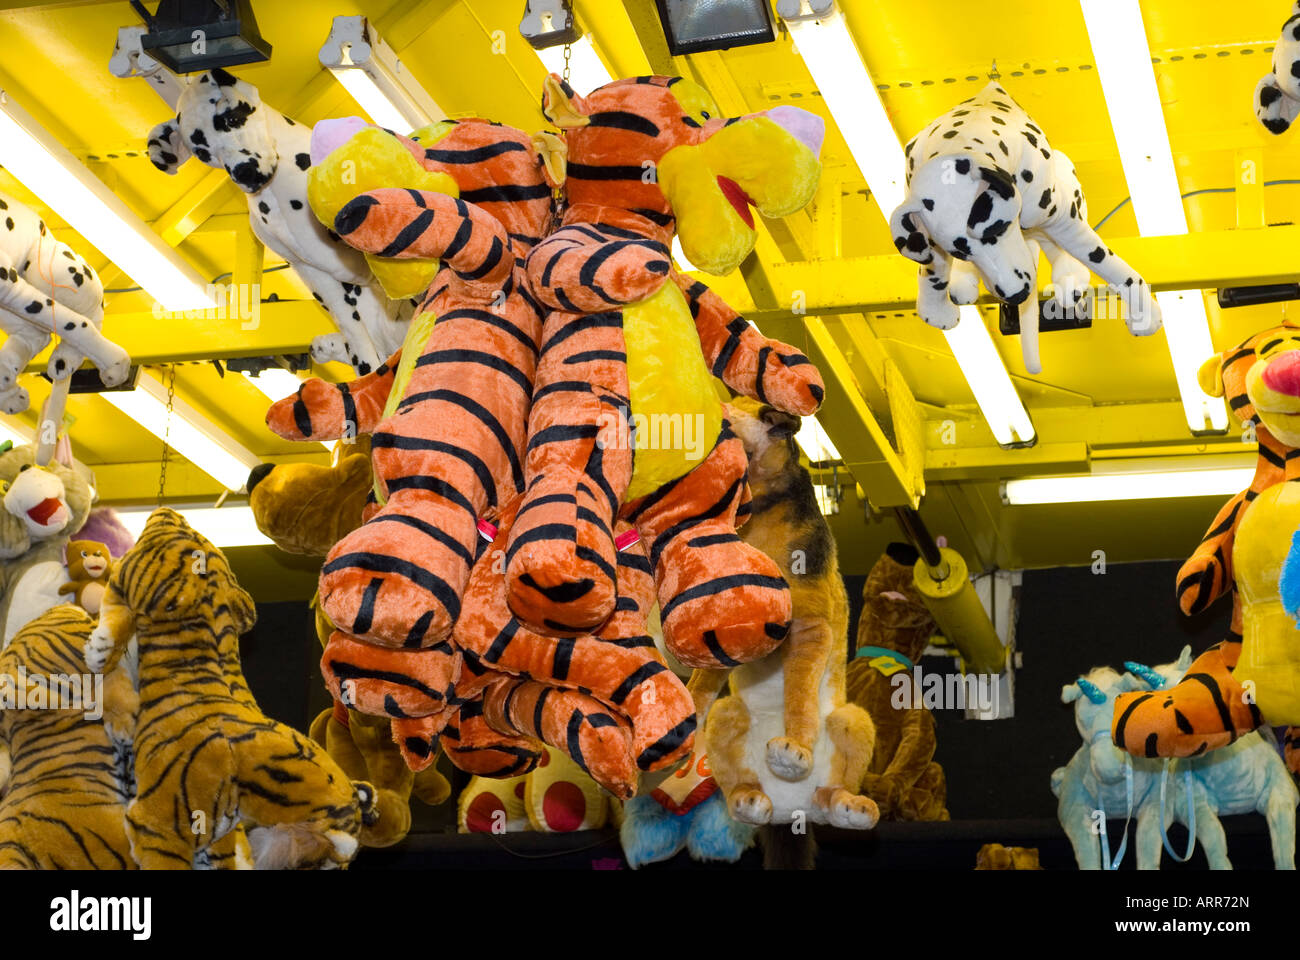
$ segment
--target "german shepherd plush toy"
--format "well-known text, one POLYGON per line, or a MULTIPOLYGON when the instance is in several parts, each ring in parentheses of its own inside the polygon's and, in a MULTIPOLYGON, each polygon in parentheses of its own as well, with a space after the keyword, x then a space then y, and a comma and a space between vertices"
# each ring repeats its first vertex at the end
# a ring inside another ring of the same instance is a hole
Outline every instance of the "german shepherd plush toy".
MULTIPOLYGON (((800 419, 765 406, 754 416, 733 404, 727 415, 749 458, 749 480, 754 494, 751 517, 741 532, 745 540, 773 559, 790 585, 794 619, 786 643, 763 659, 734 668, 730 674, 731 696, 719 700, 707 716, 705 737, 712 773, 726 796, 730 815, 743 823, 760 824, 793 822, 802 811, 809 821, 850 829, 870 829, 879 819, 877 804, 859 793, 874 750, 874 728, 869 714, 845 699, 848 617, 847 595, 838 570, 836 545, 816 504, 811 478, 799 464, 794 438, 800 419)), ((707 699, 708 679, 697 673, 692 686, 700 699, 707 699)))

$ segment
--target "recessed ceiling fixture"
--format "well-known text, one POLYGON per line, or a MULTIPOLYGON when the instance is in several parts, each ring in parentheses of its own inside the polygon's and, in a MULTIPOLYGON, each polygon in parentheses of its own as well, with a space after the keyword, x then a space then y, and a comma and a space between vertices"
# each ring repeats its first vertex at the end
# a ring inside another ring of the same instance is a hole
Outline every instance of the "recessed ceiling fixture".
MULTIPOLYGON (((1140 233, 1145 236, 1180 235, 1189 231, 1138 0, 1079 0, 1081 6, 1140 233)), ((1156 294, 1164 319, 1164 328, 1187 422, 1193 434, 1226 432, 1229 418, 1222 399, 1208 396, 1200 388, 1196 375, 1200 365, 1214 353, 1204 301, 1199 291, 1173 291, 1156 294)))
POLYGON ((655 0, 670 52, 675 56, 771 42, 775 39, 769 0, 655 0))
POLYGON ((347 90, 372 121, 385 128, 404 134, 445 118, 446 114, 411 74, 393 51, 363 16, 336 16, 326 41, 319 52, 319 60, 347 90))
MULTIPOLYGON (((218 507, 207 505, 168 505, 170 509, 177 510, 191 527, 210 541, 215 547, 222 548, 272 544, 271 540, 258 529, 251 507, 244 505, 230 505, 218 507)), ((157 507, 151 506, 116 506, 115 511, 132 536, 138 538, 142 533, 149 517, 157 507)))
MULTIPOLYGON (((889 215, 905 198, 905 158, 901 144, 841 12, 831 0, 780 0, 778 12, 788 27, 795 44, 885 217, 889 215)), ((1027 445, 1035 440, 1035 429, 976 307, 962 307, 958 326, 943 333, 997 442, 1005 447, 1027 445)))
POLYGON ((207 284, 189 264, 69 151, 4 91, 0 91, 0 164, 87 241, 117 265, 168 311, 204 310, 216 307, 206 290, 207 284))
POLYGON ((145 22, 149 31, 140 38, 141 48, 176 73, 187 74, 209 69, 230 67, 270 60, 272 47, 260 34, 249 0, 161 0, 155 13, 151 14, 139 0, 131 0, 131 5, 145 22))

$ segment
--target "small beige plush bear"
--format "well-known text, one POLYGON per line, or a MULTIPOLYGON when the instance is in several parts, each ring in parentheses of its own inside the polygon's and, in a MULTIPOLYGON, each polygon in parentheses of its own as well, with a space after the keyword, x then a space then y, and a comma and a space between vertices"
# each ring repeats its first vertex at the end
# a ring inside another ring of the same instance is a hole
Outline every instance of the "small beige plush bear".
POLYGON ((112 560, 108 547, 98 541, 78 540, 69 542, 67 550, 67 565, 70 581, 59 587, 59 594, 74 593, 74 602, 93 616, 98 615, 102 599, 112 566, 112 560))

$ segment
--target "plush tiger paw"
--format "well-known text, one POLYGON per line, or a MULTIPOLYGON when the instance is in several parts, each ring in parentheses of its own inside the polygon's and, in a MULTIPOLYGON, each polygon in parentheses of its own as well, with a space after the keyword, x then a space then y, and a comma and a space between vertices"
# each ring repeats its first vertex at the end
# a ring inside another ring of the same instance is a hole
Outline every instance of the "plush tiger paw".
POLYGON ((428 716, 443 711, 462 665, 459 655, 436 649, 395 650, 370 645, 336 630, 327 645, 321 660, 321 669, 328 690, 347 707, 370 715, 398 718, 428 716))
MULTIPOLYGON (((266 413, 266 423, 269 429, 278 436, 292 440, 322 440, 337 439, 348 432, 344 395, 337 386, 316 378, 311 378, 303 382, 298 392, 273 403, 266 413)), ((350 425, 352 436, 359 432, 355 422, 350 425)))
POLYGON ((105 626, 97 625, 86 641, 84 653, 87 669, 93 674, 103 674, 115 647, 115 641, 111 634, 105 626))
POLYGON ((728 799, 728 809, 733 819, 743 823, 760 826, 768 824, 771 820, 773 809, 771 799, 756 785, 741 785, 734 789, 728 799))
POLYGON ((842 787, 820 787, 814 794, 814 803, 824 811, 831 826, 844 829, 871 829, 878 823, 880 816, 876 803, 867 797, 855 794, 842 787))
POLYGON ((782 779, 793 782, 802 780, 810 775, 813 765, 813 750, 801 744, 791 738, 782 736, 769 740, 766 746, 766 760, 769 770, 782 779))
POLYGON ((800 416, 812 416, 819 409, 825 394, 824 382, 816 366, 805 356, 796 352, 782 353, 773 350, 767 354, 757 381, 761 386, 764 401, 785 412, 800 416))
POLYGON ((1138 757, 1190 757, 1225 746, 1259 727, 1263 721, 1258 709, 1231 671, 1241 646, 1236 643, 1221 643, 1206 651, 1192 663, 1183 679, 1173 687, 1165 690, 1128 692, 1117 695, 1113 714, 1112 737, 1115 745, 1138 757))

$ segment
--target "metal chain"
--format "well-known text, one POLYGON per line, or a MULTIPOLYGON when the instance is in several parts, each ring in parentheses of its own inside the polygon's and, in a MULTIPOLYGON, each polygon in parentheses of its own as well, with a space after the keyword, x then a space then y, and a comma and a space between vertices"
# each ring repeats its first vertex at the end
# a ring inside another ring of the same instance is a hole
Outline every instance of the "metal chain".
POLYGON ((166 412, 160 470, 157 503, 158 508, 163 506, 167 469, 170 450, 169 445, 170 428, 172 419, 175 388, 175 364, 168 364, 166 412))
POLYGON ((570 78, 570 63, 572 48, 571 44, 566 43, 563 50, 564 56, 564 64, 562 74, 563 79, 567 85, 570 78))

